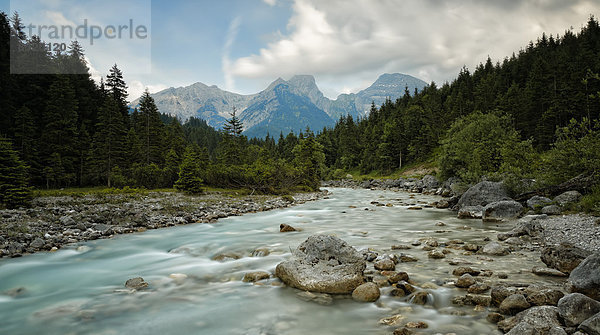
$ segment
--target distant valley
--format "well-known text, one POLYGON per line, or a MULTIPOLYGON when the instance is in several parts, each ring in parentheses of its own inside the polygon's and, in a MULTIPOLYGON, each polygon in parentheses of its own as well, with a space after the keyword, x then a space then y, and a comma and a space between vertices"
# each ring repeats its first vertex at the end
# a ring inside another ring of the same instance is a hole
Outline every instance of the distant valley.
MULTIPOLYGON (((388 98, 394 100, 404 95, 406 86, 412 95, 415 89, 420 90, 427 85, 424 81, 408 75, 396 73, 397 74, 383 74, 369 87, 357 93, 341 94, 334 100, 325 97, 318 87, 313 76, 307 75, 297 75, 288 80, 279 78, 258 94, 244 95, 228 92, 217 87, 198 83, 185 87, 166 89, 152 95, 160 112, 175 116, 184 121, 192 117, 204 119, 210 125, 218 129, 229 118, 234 106, 238 111, 238 115, 244 124, 244 134, 250 137, 264 137, 268 134, 278 136, 280 132, 286 134, 291 131, 298 132, 304 130, 307 126, 314 130, 319 130, 327 126, 333 126, 342 115, 350 115, 354 117, 363 117, 370 108, 372 102, 379 106, 388 98)), ((133 108, 138 105, 139 99, 130 103, 133 108)))

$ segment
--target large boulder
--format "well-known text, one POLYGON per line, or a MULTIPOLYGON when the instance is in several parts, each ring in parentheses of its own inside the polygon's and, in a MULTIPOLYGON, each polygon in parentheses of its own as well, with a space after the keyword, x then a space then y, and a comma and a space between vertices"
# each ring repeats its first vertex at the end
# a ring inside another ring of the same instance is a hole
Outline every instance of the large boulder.
POLYGON ((573 293, 565 296, 558 301, 558 312, 565 325, 571 327, 577 326, 587 319, 600 312, 600 303, 580 293, 573 293))
POLYGON ((491 203, 506 200, 511 200, 508 196, 505 188, 502 183, 497 182, 483 181, 469 188, 460 198, 457 204, 459 210, 468 206, 485 206, 491 203))
POLYGON ((592 335, 600 335, 600 313, 598 313, 593 316, 582 322, 578 329, 580 329, 586 332, 587 334, 592 335))
POLYGON ((373 302, 379 299, 380 295, 380 291, 378 286, 374 282, 369 282, 359 285, 352 293, 352 298, 357 301, 362 302, 373 302))
POLYGON ((422 180, 423 188, 426 189, 430 190, 439 188, 440 186, 440 184, 436 177, 435 177, 431 175, 425 175, 422 180))
POLYGON ((336 237, 327 235, 312 235, 303 242, 293 253, 292 258, 277 265, 276 270, 276 276, 289 286, 307 291, 334 294, 350 294, 360 285, 364 283, 363 271, 367 265, 362 255, 344 241, 336 237))
POLYGON ((520 294, 513 294, 504 299, 500 305, 499 308, 500 313, 508 315, 514 315, 532 306, 529 303, 526 299, 524 295, 520 294))
POLYGON ((600 253, 596 253, 589 256, 578 265, 571 273, 569 277, 569 287, 571 292, 577 292, 582 293, 596 300, 600 300, 600 253))
POLYGON ((507 332, 512 329, 516 330, 508 333, 510 334, 520 335, 527 334, 547 334, 552 328, 561 326, 558 318, 557 307, 551 306, 535 306, 519 313, 514 317, 503 320, 498 323, 499 328, 504 331, 507 332), (532 329, 534 332, 524 332, 525 329, 532 329))
POLYGON ((504 201, 493 202, 486 205, 483 209, 482 213, 482 217, 484 221, 493 222, 503 221, 507 220, 516 219, 520 215, 523 210, 523 207, 520 203, 513 200, 502 200, 504 201))
POLYGON ((501 245, 500 243, 496 242, 491 242, 487 244, 480 250, 482 254, 498 256, 502 256, 507 255, 509 254, 509 250, 501 245))
POLYGON ((582 196, 580 192, 576 191, 568 191, 556 196, 553 200, 554 202, 562 206, 579 201, 580 197, 582 196))
POLYGON ((552 200, 546 197, 536 195, 531 198, 527 200, 527 206, 532 209, 544 207, 552 202, 552 200))
POLYGON ((543 249, 541 253, 541 259, 547 266, 568 274, 572 272, 583 260, 591 254, 591 253, 582 249, 564 244, 556 246, 550 246, 543 249))

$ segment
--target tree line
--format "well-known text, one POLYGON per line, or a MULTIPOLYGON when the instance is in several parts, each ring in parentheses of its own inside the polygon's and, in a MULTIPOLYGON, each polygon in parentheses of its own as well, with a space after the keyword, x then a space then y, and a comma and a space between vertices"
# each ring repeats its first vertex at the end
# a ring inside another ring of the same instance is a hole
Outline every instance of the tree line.
POLYGON ((317 138, 323 146, 330 177, 342 177, 348 171, 357 170, 364 174, 377 172, 384 175, 410 164, 428 162, 440 169, 440 178, 459 177, 467 182, 473 182, 484 176, 496 175, 514 179, 533 178, 546 183, 557 183, 581 173, 595 174, 600 166, 598 146, 598 123, 600 107, 600 27, 595 17, 591 17, 579 33, 568 29, 562 36, 542 35, 535 43, 531 42, 523 49, 500 62, 493 63, 489 57, 471 72, 464 66, 453 81, 439 86, 433 82, 418 93, 406 91, 402 97, 394 101, 388 100, 379 108, 373 106, 367 116, 358 120, 348 116, 343 116, 333 128, 323 129, 317 138))
POLYGON ((192 118, 182 124, 178 119, 160 113, 148 91, 144 92, 137 107, 132 110, 128 105, 127 87, 122 72, 116 64, 109 70, 109 75, 98 84, 91 78, 84 57, 84 51, 77 41, 72 42, 66 52, 51 52, 46 50, 41 40, 35 36, 29 38, 24 34, 22 21, 17 12, 9 19, 5 13, 0 13, 0 136, 1 170, 7 172, 0 177, 1 202, 13 206, 27 201, 29 187, 48 188, 81 187, 88 186, 166 188, 176 187, 189 192, 199 192, 206 186, 248 188, 259 192, 284 193, 297 188, 312 190, 317 189, 323 162, 321 148, 311 131, 299 135, 291 134, 277 142, 272 138, 249 140, 241 134, 242 126, 234 111, 224 130, 216 131, 200 119, 192 118), (11 67, 16 63, 20 66, 32 65, 28 73, 11 74, 11 67), (37 74, 41 66, 47 74, 37 74))

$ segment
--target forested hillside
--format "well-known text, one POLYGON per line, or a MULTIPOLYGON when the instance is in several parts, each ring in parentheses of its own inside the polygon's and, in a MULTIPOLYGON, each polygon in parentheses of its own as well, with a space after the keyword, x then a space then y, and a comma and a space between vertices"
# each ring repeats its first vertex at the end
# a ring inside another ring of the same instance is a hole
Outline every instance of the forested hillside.
MULTIPOLYGON (((123 73, 115 63, 108 76, 99 85, 92 80, 84 60, 84 51, 76 41, 71 43, 66 53, 50 53, 37 37, 27 38, 23 31, 22 21, 16 12, 9 20, 6 14, 0 14, 0 132, 2 155, 1 168, 8 172, 0 178, 0 186, 5 194, 9 190, 25 200, 27 185, 43 188, 57 188, 81 186, 136 187, 154 188, 175 186, 186 191, 200 191, 204 185, 223 187, 243 187, 265 192, 283 192, 296 187, 317 188, 320 175, 322 153, 311 132, 308 137, 291 135, 276 145, 272 138, 249 141, 239 130, 239 121, 234 114, 227 124, 236 125, 223 132, 217 132, 204 121, 192 118, 183 125, 175 118, 160 114, 153 99, 147 92, 142 96, 138 109, 130 110, 123 73), (10 74, 11 56, 21 67, 31 62, 30 74, 10 74), (43 66, 46 72, 57 74, 35 74, 36 66, 43 66)), ((15 206, 19 201, 0 199, 4 203, 15 206)))
POLYGON ((592 147, 598 148, 598 122, 600 107, 600 28, 593 16, 579 33, 568 29, 562 36, 542 35, 536 42, 498 63, 494 63, 489 58, 472 72, 464 67, 453 82, 439 86, 433 83, 413 96, 407 92, 402 99, 387 102, 379 109, 373 108, 366 119, 358 120, 343 116, 334 129, 324 129, 319 138, 324 147, 327 165, 332 169, 352 170, 359 169, 363 174, 375 171, 385 174, 411 163, 436 159, 444 178, 457 175, 469 182, 493 173, 510 174, 514 177, 547 177, 547 182, 560 182, 582 172, 593 173, 600 167, 599 151, 593 152, 592 147), (560 150, 567 147, 572 151, 569 156, 560 150), (584 139, 589 142, 587 146, 580 143, 584 139))

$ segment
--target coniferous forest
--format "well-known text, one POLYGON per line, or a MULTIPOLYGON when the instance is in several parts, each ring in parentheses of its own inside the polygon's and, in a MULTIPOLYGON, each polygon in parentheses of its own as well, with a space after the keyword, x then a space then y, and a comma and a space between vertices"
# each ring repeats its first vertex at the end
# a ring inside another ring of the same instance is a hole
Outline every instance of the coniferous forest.
POLYGON ((81 45, 74 41, 65 53, 48 53, 39 39, 25 37, 21 20, 17 13, 9 17, 2 12, 0 19, 0 97, 1 202, 13 207, 27 201, 29 188, 53 188, 99 186, 116 187, 175 188, 190 192, 201 192, 204 186, 242 188, 264 193, 282 193, 296 189, 317 190, 321 178, 342 178, 350 171, 385 175, 407 166, 424 163, 438 171, 440 179, 457 177, 469 184, 483 177, 504 180, 516 194, 533 188, 561 183, 579 175, 595 177, 600 166, 600 25, 592 16, 581 31, 568 30, 560 36, 544 35, 501 62, 494 62, 489 58, 472 72, 465 66, 451 83, 432 83, 420 92, 407 92, 395 101, 388 100, 379 108, 373 106, 369 114, 361 120, 343 116, 335 126, 315 134, 309 129, 302 133, 249 139, 242 135, 243 127, 234 108, 224 130, 216 131, 200 119, 192 118, 184 122, 160 113, 148 91, 142 96, 138 109, 130 109, 123 72, 116 64, 102 83, 95 83, 88 74, 81 45), (10 74, 10 58, 19 59, 20 53, 37 55, 35 65, 65 73, 64 69, 80 68, 84 74, 10 74))

